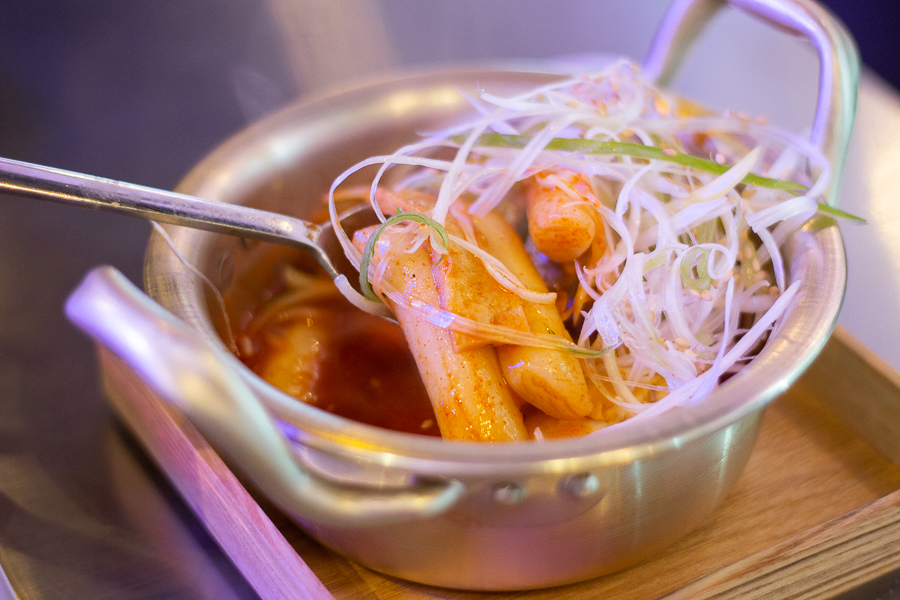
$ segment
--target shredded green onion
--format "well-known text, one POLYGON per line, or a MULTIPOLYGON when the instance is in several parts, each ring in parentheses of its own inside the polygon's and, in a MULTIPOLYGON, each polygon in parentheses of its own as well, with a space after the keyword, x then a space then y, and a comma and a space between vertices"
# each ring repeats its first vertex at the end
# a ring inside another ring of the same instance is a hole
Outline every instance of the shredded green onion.
POLYGON ((818 212, 837 218, 841 218, 850 220, 864 224, 868 222, 863 218, 823 203, 817 203, 817 208, 818 212))
MULTIPOLYGON (((547 150, 578 152, 586 154, 627 156, 650 160, 661 160, 716 174, 723 174, 729 169, 729 165, 719 164, 713 161, 683 153, 667 153, 661 148, 626 142, 606 141, 572 138, 553 138, 546 146, 547 150)), ((532 140, 532 136, 488 133, 478 137, 476 145, 519 149, 524 147, 532 140)), ((804 191, 806 187, 793 181, 773 179, 756 175, 751 173, 743 178, 744 183, 761 187, 791 191, 804 191)), ((464 143, 464 136, 457 136, 452 139, 455 143, 464 143)))
POLYGON ((697 227, 696 238, 698 243, 714 243, 717 241, 719 232, 718 227, 718 219, 712 219, 702 223, 697 227))
POLYGON ((402 306, 413 312, 420 318, 440 328, 496 343, 509 344, 566 351, 579 358, 596 358, 614 349, 617 345, 610 346, 600 349, 582 347, 563 337, 553 334, 538 334, 522 331, 505 326, 476 321, 415 298, 409 298, 393 290, 388 290, 384 294, 397 305, 402 306))
POLYGON ((708 262, 710 250, 703 248, 691 247, 682 255, 681 270, 682 281, 684 289, 694 290, 701 292, 710 289, 711 283, 711 279, 708 273, 708 262), (692 277, 694 268, 696 266, 697 278, 692 277))
POLYGON ((444 227, 432 219, 418 212, 401 210, 389 218, 376 229, 368 239, 361 257, 359 275, 360 289, 366 298, 373 301, 381 302, 380 298, 375 294, 368 280, 368 268, 374 253, 377 239, 386 228, 400 222, 417 222, 422 223, 433 229, 440 237, 445 249, 449 247, 449 238, 444 227))

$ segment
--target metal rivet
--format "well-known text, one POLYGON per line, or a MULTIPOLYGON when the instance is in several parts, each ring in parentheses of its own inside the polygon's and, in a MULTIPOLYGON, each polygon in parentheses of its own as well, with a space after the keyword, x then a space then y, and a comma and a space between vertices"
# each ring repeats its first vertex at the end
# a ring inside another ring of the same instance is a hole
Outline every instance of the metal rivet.
POLYGON ((520 485, 513 483, 500 484, 494 488, 493 495, 494 501, 501 504, 510 505, 515 505, 521 503, 526 498, 526 491, 520 485))
POLYGON ((599 492, 600 486, 597 477, 589 473, 582 473, 584 474, 575 475, 567 479, 562 486, 563 490, 570 495, 579 498, 586 498, 599 492))

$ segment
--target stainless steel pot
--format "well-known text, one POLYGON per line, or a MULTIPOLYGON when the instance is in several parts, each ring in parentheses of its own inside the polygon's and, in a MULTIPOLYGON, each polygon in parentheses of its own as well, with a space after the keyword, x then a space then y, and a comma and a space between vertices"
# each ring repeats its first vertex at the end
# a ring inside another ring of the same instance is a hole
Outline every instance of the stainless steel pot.
MULTIPOLYGON (((811 220, 789 243, 785 256, 791 279, 802 278, 805 288, 781 327, 754 361, 698 405, 675 409, 654 420, 588 438, 504 445, 447 442, 383 430, 342 419, 294 400, 265 383, 225 352, 212 320, 204 283, 180 261, 159 235, 152 236, 145 266, 145 290, 161 305, 189 325, 188 329, 107 274, 95 274, 70 300, 69 315, 125 361, 164 398, 177 405, 265 493, 319 541, 367 567, 406 579, 453 588, 505 590, 552 586, 590 578, 628 566, 660 550, 698 526, 724 498, 743 470, 755 441, 764 407, 790 385, 822 348, 836 321, 846 282, 843 244, 835 222, 822 217, 811 220)), ((211 154, 182 183, 179 190, 202 197, 248 205, 304 217, 318 204, 336 175, 362 158, 391 151, 423 132, 464 116, 468 105, 456 90, 481 86, 499 94, 525 89, 557 77, 536 72, 479 70, 411 75, 300 103, 244 131, 211 154)), ((828 13, 806 0, 735 0, 729 4, 811 38, 821 57, 820 92, 813 137, 839 168, 852 124, 858 68, 854 45, 828 13)), ((184 258, 222 287, 250 263, 255 250, 234 239, 194 230, 170 228, 172 239, 184 258)), ((687 40, 722 2, 690 0, 675 2, 644 65, 650 75, 666 80, 687 40)))

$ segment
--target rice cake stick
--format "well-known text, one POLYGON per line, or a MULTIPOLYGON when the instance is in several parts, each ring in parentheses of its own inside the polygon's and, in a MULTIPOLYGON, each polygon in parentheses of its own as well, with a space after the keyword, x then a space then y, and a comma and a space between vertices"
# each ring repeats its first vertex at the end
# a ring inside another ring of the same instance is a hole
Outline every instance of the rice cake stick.
POLYGON ((590 248, 598 229, 592 210, 583 204, 596 202, 589 184, 583 175, 573 173, 569 171, 562 171, 556 174, 538 175, 528 179, 525 188, 526 211, 530 236, 538 250, 553 260, 559 262, 570 262, 582 255, 590 248))
MULTIPOLYGON (((524 312, 523 301, 518 295, 502 287, 487 271, 480 259, 452 243, 447 254, 442 256, 432 252, 433 276, 440 300, 440 306, 446 310, 477 322, 503 326, 525 332, 531 331, 524 312)), ((430 213, 437 199, 432 195, 407 189, 396 193, 379 190, 377 199, 382 210, 386 215, 392 215, 400 210, 430 213)), ((455 350, 472 349, 488 345, 489 341, 454 332, 450 332, 455 350)), ((466 237, 455 219, 451 215, 445 225, 447 232, 461 238, 466 237)))
MULTIPOLYGON (((481 441, 511 441, 528 439, 516 397, 502 376, 495 349, 489 346, 456 352, 449 331, 431 324, 405 307, 390 303, 410 347, 432 404, 442 436, 446 439, 481 441)), ((390 245, 396 238, 389 229, 379 238, 371 264, 376 269, 383 268, 382 285, 388 285, 405 297, 438 306, 439 299, 432 272, 432 261, 427 243, 410 254, 390 245)), ((374 228, 368 228, 354 233, 354 244, 361 252, 374 228)))
MULTIPOLYGON (((496 349, 505 377, 517 394, 552 417, 567 420, 577 419, 590 413, 593 406, 580 361, 566 351, 504 344, 496 349)), ((546 292, 547 288, 526 251, 517 233, 501 216, 493 212, 480 219, 473 218, 473 223, 481 238, 481 246, 503 263, 531 291, 546 292)), ((554 303, 539 304, 525 301, 524 305, 525 315, 532 333, 556 335, 571 340, 554 303)))

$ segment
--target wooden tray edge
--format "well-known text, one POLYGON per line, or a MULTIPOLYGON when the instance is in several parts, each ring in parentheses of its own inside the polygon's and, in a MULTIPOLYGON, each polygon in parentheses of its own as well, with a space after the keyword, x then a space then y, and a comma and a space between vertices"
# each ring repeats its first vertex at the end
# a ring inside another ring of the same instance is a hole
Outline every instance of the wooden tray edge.
POLYGON ((900 567, 900 489, 878 500, 821 525, 810 529, 743 560, 734 563, 663 597, 667 600, 684 600, 766 598, 832 598, 900 567))
POLYGON ((310 569, 262 509, 196 429, 177 411, 166 405, 122 362, 101 346, 98 350, 104 390, 113 408, 141 443, 229 558, 263 600, 334 600, 333 596, 310 569))
MULTIPOLYGON (((900 489, 884 497, 708 575, 666 596, 666 600, 740 599, 749 598, 831 598, 860 586, 900 567, 900 489)), ((893 463, 900 466, 900 374, 843 328, 837 327, 831 339, 813 365, 801 379, 801 384, 810 387, 822 404, 840 417, 851 413, 854 417, 842 419, 858 436, 869 443, 893 463), (841 376, 848 372, 859 374, 851 380, 841 376)))

